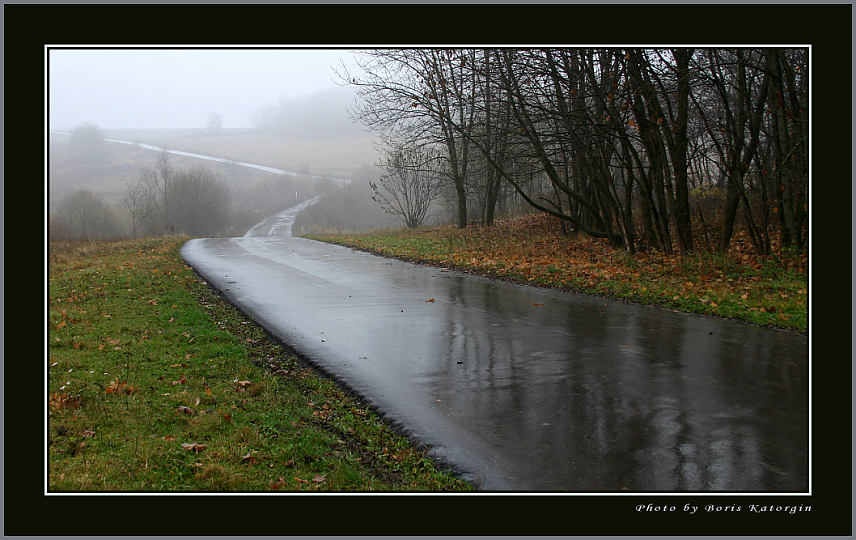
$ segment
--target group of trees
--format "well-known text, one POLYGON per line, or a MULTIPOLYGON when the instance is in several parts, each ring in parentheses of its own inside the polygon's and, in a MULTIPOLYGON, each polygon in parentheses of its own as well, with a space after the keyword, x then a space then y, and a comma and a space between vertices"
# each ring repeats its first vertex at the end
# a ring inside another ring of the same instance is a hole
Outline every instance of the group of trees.
POLYGON ((144 168, 136 182, 130 184, 121 202, 131 218, 133 237, 143 230, 149 234, 188 234, 194 236, 211 236, 222 232, 229 223, 230 201, 228 190, 209 169, 202 167, 178 169, 171 166, 167 152, 162 152, 157 159, 154 168, 144 168))
POLYGON ((456 223, 462 228, 475 221, 491 225, 499 208, 524 202, 532 208, 560 218, 564 227, 608 240, 631 251, 647 248, 688 253, 702 245, 726 252, 738 225, 745 229, 758 252, 769 253, 773 236, 778 235, 783 246, 807 247, 808 203, 808 52, 804 49, 765 48, 747 49, 661 49, 559 49, 383 49, 361 53, 359 72, 339 72, 341 80, 355 87, 363 102, 352 111, 357 120, 378 132, 388 149, 387 172, 374 190, 381 204, 410 216, 394 195, 443 199, 455 209, 456 223), (400 156, 403 147, 422 164, 419 168, 400 156), (422 182, 433 175, 438 187, 427 190, 422 182), (427 176, 412 174, 420 168, 432 171, 427 176))

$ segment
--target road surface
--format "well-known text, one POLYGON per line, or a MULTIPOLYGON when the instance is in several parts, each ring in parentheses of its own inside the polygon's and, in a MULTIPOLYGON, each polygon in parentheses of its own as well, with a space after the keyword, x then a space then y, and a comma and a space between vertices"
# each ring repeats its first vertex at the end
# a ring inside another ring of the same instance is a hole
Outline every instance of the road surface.
POLYGON ((431 455, 451 465, 485 491, 605 493, 700 492, 770 492, 803 493, 808 492, 808 337, 727 320, 502 282, 378 257, 338 246, 291 237, 291 225, 299 207, 260 223, 242 238, 192 239, 181 250, 183 258, 230 300, 307 359, 338 377, 415 439, 431 447, 431 455))

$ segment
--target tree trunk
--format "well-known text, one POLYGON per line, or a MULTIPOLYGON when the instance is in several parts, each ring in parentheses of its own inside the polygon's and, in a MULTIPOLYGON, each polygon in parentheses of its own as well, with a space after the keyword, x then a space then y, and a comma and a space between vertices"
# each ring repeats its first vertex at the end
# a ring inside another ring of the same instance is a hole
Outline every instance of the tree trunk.
POLYGON ((688 193, 688 170, 687 157, 688 139, 687 135, 690 85, 689 84, 689 62, 694 52, 690 49, 675 49, 673 53, 676 61, 677 71, 677 116, 673 124, 674 132, 674 143, 671 150, 672 166, 674 175, 675 193, 675 221, 681 255, 685 255, 694 251, 688 193))

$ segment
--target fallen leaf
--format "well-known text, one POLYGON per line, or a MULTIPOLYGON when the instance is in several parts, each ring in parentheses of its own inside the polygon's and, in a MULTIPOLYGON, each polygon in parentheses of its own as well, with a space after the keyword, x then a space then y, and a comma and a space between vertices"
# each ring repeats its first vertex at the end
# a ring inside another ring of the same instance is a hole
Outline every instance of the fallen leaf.
POLYGON ((432 299, 425 300, 425 302, 429 303, 433 303, 435 302, 435 298, 430 298, 432 299))
POLYGON ((326 475, 317 475, 312 478, 312 481, 316 483, 320 483, 324 481, 326 479, 326 475))
POLYGON ((532 303, 533 306, 543 306, 546 304, 540 303, 532 303))
POLYGON ((90 438, 95 436, 96 434, 96 432, 92 430, 84 430, 82 434, 84 438, 90 438))
POLYGON ((167 441, 171 441, 175 440, 175 437, 170 435, 166 435, 162 438, 167 441))
POLYGON ((245 463, 251 464, 255 464, 259 461, 256 457, 252 456, 250 452, 246 453, 243 457, 242 455, 241 461, 245 463))
POLYGON ((113 380, 109 384, 105 389, 105 393, 109 394, 116 393, 120 393, 124 391, 127 385, 126 381, 113 380))
POLYGON ((285 480, 283 477, 279 477, 278 480, 270 485, 271 489, 278 489, 281 487, 285 486, 287 482, 285 480))
POLYGON ((117 338, 115 339, 111 339, 107 340, 109 344, 113 345, 117 345, 119 344, 121 340, 117 338))
POLYGON ((195 443, 182 443, 182 448, 189 451, 193 451, 197 453, 205 449, 207 445, 193 442, 195 443))
POLYGON ((184 374, 182 374, 181 378, 178 380, 174 381, 173 380, 171 384, 173 385, 184 384, 188 382, 188 380, 184 374))
POLYGON ((190 415, 196 415, 197 411, 196 410, 189 407, 183 406, 178 406, 177 409, 180 412, 190 415))
POLYGON ((212 394, 211 389, 207 387, 205 389, 206 395, 210 397, 212 394))

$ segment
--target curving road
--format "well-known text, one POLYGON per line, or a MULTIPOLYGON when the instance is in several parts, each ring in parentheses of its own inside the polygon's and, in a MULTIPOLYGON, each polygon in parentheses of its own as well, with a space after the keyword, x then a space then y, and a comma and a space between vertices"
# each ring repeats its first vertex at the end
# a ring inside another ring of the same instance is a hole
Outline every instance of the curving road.
POLYGON ((808 342, 806 336, 725 320, 506 283, 382 258, 337 246, 291 237, 291 223, 307 202, 256 225, 244 238, 192 239, 181 250, 182 257, 210 283, 284 342, 345 382, 417 440, 430 446, 432 455, 452 465, 485 491, 640 492, 771 492, 804 493, 809 491, 808 342))

